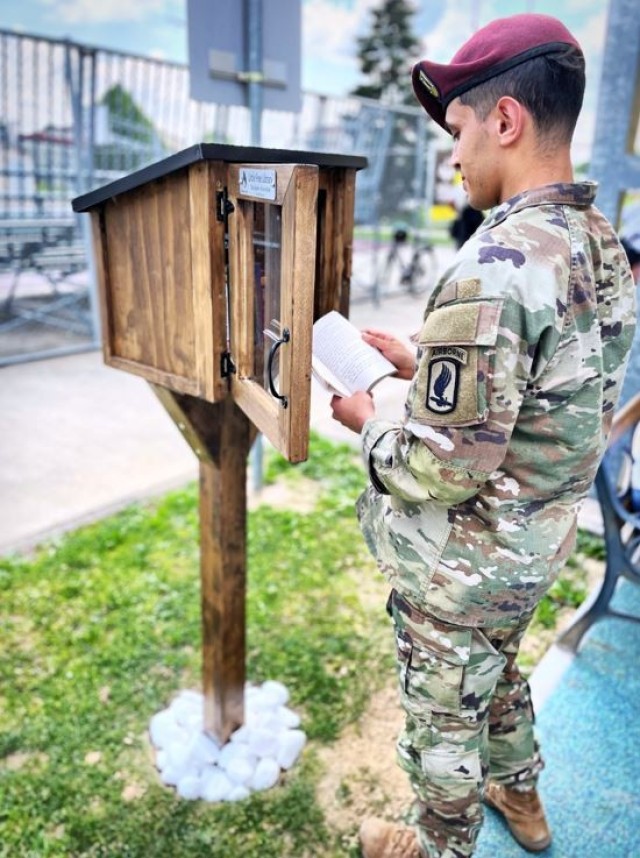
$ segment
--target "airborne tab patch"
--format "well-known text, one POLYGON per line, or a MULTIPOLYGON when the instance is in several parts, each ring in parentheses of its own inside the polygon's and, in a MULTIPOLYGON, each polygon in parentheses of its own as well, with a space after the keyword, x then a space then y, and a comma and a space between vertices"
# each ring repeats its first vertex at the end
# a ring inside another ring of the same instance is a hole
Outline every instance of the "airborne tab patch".
POLYGON ((458 346, 452 346, 444 345, 433 347, 431 353, 432 358, 441 357, 447 357, 464 365, 466 365, 468 356, 467 350, 458 346))

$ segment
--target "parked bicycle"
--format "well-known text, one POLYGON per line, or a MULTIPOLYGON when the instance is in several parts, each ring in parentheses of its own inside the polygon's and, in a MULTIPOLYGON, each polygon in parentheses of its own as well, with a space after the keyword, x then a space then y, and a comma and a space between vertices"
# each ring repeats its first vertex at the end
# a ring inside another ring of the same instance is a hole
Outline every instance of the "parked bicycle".
POLYGON ((432 243, 416 234, 412 235, 406 227, 399 227, 393 230, 390 242, 377 241, 367 249, 363 249, 354 255, 354 262, 351 295, 352 302, 378 299, 402 295, 419 296, 433 288, 437 279, 437 262, 435 249, 432 243))
POLYGON ((435 285, 437 270, 434 246, 427 240, 411 236, 405 227, 394 229, 392 241, 388 248, 379 252, 378 263, 378 285, 381 294, 405 292, 411 295, 421 295, 435 285))

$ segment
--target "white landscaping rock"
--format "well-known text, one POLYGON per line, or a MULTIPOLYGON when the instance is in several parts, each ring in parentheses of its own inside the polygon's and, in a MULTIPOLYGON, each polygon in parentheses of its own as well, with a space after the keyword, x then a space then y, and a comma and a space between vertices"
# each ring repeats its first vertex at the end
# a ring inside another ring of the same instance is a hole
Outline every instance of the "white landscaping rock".
POLYGON ((242 785, 246 784, 252 779, 256 767, 256 763, 248 757, 236 757, 228 762, 224 769, 229 779, 236 785, 242 785))
POLYGON ((288 707, 289 692, 281 682, 267 680, 260 688, 247 684, 245 688, 245 723, 231 735, 229 742, 220 748, 214 738, 203 732, 204 697, 201 693, 190 690, 181 691, 168 708, 151 717, 149 734, 156 751, 156 763, 162 783, 176 788, 177 795, 186 800, 201 799, 208 802, 239 801, 248 797, 251 792, 270 789, 279 781, 282 771, 290 768, 298 758, 306 742, 306 735, 299 729, 300 717, 288 707))
POLYGON ((177 769, 184 769, 188 768, 190 760, 190 752, 191 750, 189 745, 177 740, 173 740, 166 745, 165 749, 168 759, 168 764, 177 769))
POLYGON ((280 682, 272 680, 266 680, 261 687, 262 694, 272 698, 276 701, 276 705, 285 705, 289 699, 289 692, 285 685, 280 682))
POLYGON ((159 750, 156 755, 156 765, 161 772, 169 763, 168 753, 164 750, 159 750))
POLYGON ((276 715, 285 728, 297 728, 301 722, 299 715, 287 707, 285 706, 280 706, 276 712, 276 715))
POLYGON ((255 772, 249 785, 253 790, 260 791, 265 790, 274 786, 278 781, 280 774, 280 767, 274 758, 266 757, 258 762, 255 772))
POLYGON ((282 734, 279 740, 276 759, 281 768, 287 770, 293 765, 303 748, 306 742, 306 736, 302 730, 291 730, 282 734))
POLYGON ((219 769, 215 769, 203 781, 201 793, 203 799, 207 801, 214 802, 227 799, 233 788, 233 785, 224 772, 219 769))
POLYGON ((193 775, 188 774, 181 778, 177 784, 176 789, 177 793, 183 798, 190 800, 194 800, 200 798, 201 782, 199 778, 193 775))
POLYGON ((179 781, 186 775, 186 771, 183 769, 179 769, 169 764, 161 771, 160 776, 161 781, 166 785, 171 786, 176 786, 179 781))
POLYGON ((149 730, 152 743, 157 747, 164 747, 170 742, 174 740, 184 740, 186 737, 186 733, 177 723, 169 710, 164 710, 154 715, 151 720, 149 730))
POLYGON ((242 800, 250 796, 250 790, 246 786, 236 785, 230 792, 227 797, 227 801, 237 801, 242 800))
POLYGON ((192 746, 192 756, 204 764, 213 764, 217 762, 220 756, 221 751, 214 739, 203 732, 197 732, 195 739, 192 746))
POLYGON ((218 763, 221 768, 226 769, 232 763, 237 760, 250 760, 254 765, 257 761, 257 755, 253 754, 249 746, 245 744, 229 742, 221 749, 219 754, 218 763))
POLYGON ((246 725, 242 725, 232 733, 230 737, 230 741, 234 743, 248 744, 250 736, 250 730, 246 725))
POLYGON ((248 748, 258 757, 265 757, 274 756, 277 751, 278 743, 278 737, 275 733, 261 727, 256 727, 251 734, 249 740, 248 748))

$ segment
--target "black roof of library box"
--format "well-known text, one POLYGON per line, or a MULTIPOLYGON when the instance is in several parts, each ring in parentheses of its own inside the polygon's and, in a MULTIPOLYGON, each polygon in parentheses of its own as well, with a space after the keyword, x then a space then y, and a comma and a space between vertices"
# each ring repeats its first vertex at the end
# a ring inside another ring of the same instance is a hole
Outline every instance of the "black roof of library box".
POLYGON ((198 143, 177 153, 73 199, 72 207, 75 212, 85 212, 110 199, 203 160, 236 163, 289 164, 310 164, 326 167, 351 168, 357 170, 364 169, 367 165, 367 159, 361 156, 347 155, 333 153, 240 146, 221 144, 198 143))

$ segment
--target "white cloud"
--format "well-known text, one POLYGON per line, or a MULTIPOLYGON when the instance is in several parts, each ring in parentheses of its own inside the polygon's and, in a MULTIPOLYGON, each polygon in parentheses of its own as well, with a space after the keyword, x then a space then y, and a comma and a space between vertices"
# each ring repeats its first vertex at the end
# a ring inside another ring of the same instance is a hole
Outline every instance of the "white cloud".
POLYGON ((589 72, 589 64, 597 60, 600 65, 603 51, 607 25, 607 12, 603 9, 581 20, 579 27, 574 27, 572 31, 575 37, 581 45, 587 61, 587 72, 589 72))
POLYGON ((472 34, 472 19, 468 12, 458 3, 448 3, 445 12, 438 22, 435 28, 428 32, 420 35, 423 44, 424 56, 435 62, 442 63, 448 63, 457 50, 472 34))
POLYGON ((43 0, 44 5, 51 7, 57 19, 66 24, 84 24, 135 21, 148 19, 152 16, 165 11, 166 0, 108 0, 43 0))
POLYGON ((341 97, 354 88, 359 81, 359 65, 357 57, 357 36, 367 31, 371 9, 379 0, 355 0, 350 4, 335 4, 330 0, 306 0, 302 7, 302 33, 303 85, 305 89, 341 97))
POLYGON ((606 8, 608 3, 601 0, 597 0, 594 4, 594 0, 564 0, 563 6, 567 13, 576 13, 580 15, 590 12, 594 9, 594 6, 603 6, 603 13, 606 17, 606 8))
POLYGON ((334 4, 331 0, 309 0, 303 4, 302 15, 302 45, 305 58, 318 59, 326 58, 333 62, 352 62, 357 50, 356 45, 356 38, 366 24, 371 8, 376 4, 376 0, 357 0, 349 7, 334 4))

